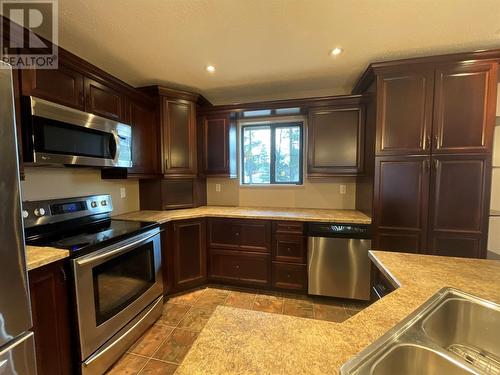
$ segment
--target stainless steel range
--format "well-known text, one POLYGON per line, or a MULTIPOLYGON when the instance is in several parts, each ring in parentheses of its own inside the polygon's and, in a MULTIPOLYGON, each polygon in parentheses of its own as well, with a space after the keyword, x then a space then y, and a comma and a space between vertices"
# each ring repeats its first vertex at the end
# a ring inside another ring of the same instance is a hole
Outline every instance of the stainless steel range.
POLYGON ((69 250, 71 254, 72 279, 78 326, 81 365, 82 375, 103 374, 128 348, 150 326, 158 319, 162 312, 163 285, 162 281, 160 231, 156 224, 150 223, 113 220, 109 216, 113 208, 110 195, 93 196, 23 203, 27 243, 32 245, 49 246, 69 250))

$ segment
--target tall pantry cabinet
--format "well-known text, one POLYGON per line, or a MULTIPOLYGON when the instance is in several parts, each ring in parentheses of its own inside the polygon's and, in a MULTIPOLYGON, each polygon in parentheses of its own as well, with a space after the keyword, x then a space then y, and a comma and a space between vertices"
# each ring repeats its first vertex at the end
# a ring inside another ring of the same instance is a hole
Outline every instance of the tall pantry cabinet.
MULTIPOLYGON (((374 234, 372 248, 378 249, 430 254, 482 258, 486 254, 493 132, 495 116, 498 60, 490 59, 466 61, 457 55, 450 55, 449 60, 444 56, 392 63, 373 64, 370 68, 373 79, 365 86, 372 91, 373 120, 366 123, 373 125, 372 140, 367 140, 371 145, 374 157, 373 170, 366 173, 372 176, 373 203, 372 208, 374 234)), ((358 202, 359 207, 367 205, 358 202)))

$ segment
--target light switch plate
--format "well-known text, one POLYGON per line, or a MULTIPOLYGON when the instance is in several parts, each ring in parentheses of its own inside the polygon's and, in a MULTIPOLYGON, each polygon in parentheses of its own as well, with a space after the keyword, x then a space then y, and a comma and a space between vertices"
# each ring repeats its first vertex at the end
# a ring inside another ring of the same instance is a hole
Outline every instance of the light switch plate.
POLYGON ((216 192, 221 192, 221 184, 215 184, 215 188, 216 192))
POLYGON ((346 194, 347 189, 345 184, 341 184, 340 187, 340 194, 346 194))
POLYGON ((121 187, 120 190, 120 197, 122 198, 126 198, 126 189, 125 187, 121 187))

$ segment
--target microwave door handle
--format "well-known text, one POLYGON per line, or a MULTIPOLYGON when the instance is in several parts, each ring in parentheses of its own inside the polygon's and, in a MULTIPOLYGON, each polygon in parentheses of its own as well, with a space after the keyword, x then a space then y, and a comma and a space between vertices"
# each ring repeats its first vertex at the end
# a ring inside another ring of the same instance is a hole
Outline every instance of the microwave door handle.
POLYGON ((155 232, 145 237, 121 247, 111 250, 107 250, 103 249, 103 251, 88 257, 84 257, 83 259, 76 260, 76 263, 80 266, 86 265, 92 263, 98 262, 104 259, 111 258, 121 254, 125 253, 131 249, 145 242, 158 234, 159 233, 155 231, 155 232))
POLYGON ((113 156, 113 161, 114 165, 117 165, 119 160, 120 152, 120 138, 115 129, 112 132, 113 137, 112 140, 114 141, 114 145, 115 153, 113 156))

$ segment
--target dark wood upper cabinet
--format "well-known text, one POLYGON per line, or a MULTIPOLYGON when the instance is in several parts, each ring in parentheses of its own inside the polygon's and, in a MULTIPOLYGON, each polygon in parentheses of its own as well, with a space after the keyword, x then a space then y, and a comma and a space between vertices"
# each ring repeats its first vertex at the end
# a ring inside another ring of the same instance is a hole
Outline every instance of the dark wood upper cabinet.
POLYGON ((307 167, 307 176, 312 177, 324 177, 342 175, 356 175, 363 172, 364 128, 364 106, 360 105, 342 107, 317 108, 309 110, 309 117, 307 133, 308 144, 307 167))
POLYGON ((206 228, 205 219, 196 219, 194 220, 188 220, 178 221, 173 223, 173 229, 174 239, 173 239, 174 285, 175 290, 185 289, 205 283, 207 272, 206 247, 206 228))
POLYGON ((163 96, 161 105, 162 109, 163 150, 164 174, 168 176, 188 176, 195 177, 197 173, 196 121, 195 103, 190 101, 175 99, 170 99, 163 96))
POLYGON ((433 153, 467 153, 492 152, 492 135, 495 118, 495 108, 497 85, 497 63, 481 64, 457 64, 438 67, 436 71, 434 110, 434 140, 433 153))
POLYGON ((374 224, 375 230, 373 248, 387 250, 414 252, 421 252, 425 247, 427 223, 427 212, 429 188, 429 171, 430 167, 429 158, 425 156, 401 157, 377 157, 375 164, 374 209, 374 224))
POLYGON ((432 109, 434 74, 432 69, 423 70, 416 68, 410 69, 405 69, 380 74, 377 78, 377 122, 376 155, 428 154, 430 149, 432 122, 432 109))
POLYGON ((73 374, 72 367, 72 360, 74 351, 72 347, 71 326, 71 318, 68 300, 69 296, 68 283, 66 277, 68 270, 63 260, 29 271, 29 278, 30 293, 33 323, 33 330, 35 334, 35 343, 37 370, 39 375, 68 375, 73 374))
POLYGON ((22 94, 28 96, 34 96, 60 104, 83 110, 85 110, 84 89, 84 78, 82 74, 63 64, 59 63, 58 69, 24 69, 21 71, 22 89, 22 94))
POLYGON ((132 155, 133 167, 129 169, 129 174, 150 175, 155 175, 160 173, 159 162, 159 126, 156 108, 133 100, 128 100, 128 108, 127 121, 132 127, 132 155))
POLYGON ((84 78, 85 89, 86 105, 85 107, 87 112, 90 112, 100 116, 106 117, 115 120, 120 120, 123 118, 124 106, 124 98, 120 93, 105 85, 89 78, 84 78))
POLYGON ((230 118, 230 114, 221 114, 217 115, 213 115, 202 117, 203 135, 203 164, 204 174, 208 176, 229 177, 233 178, 237 176, 236 165, 236 151, 237 133, 235 120, 230 118))
POLYGON ((485 257, 484 244, 487 238, 487 221, 491 172, 491 155, 434 155, 432 161, 431 188, 429 218, 429 231, 428 252, 432 254, 472 257, 485 257))

